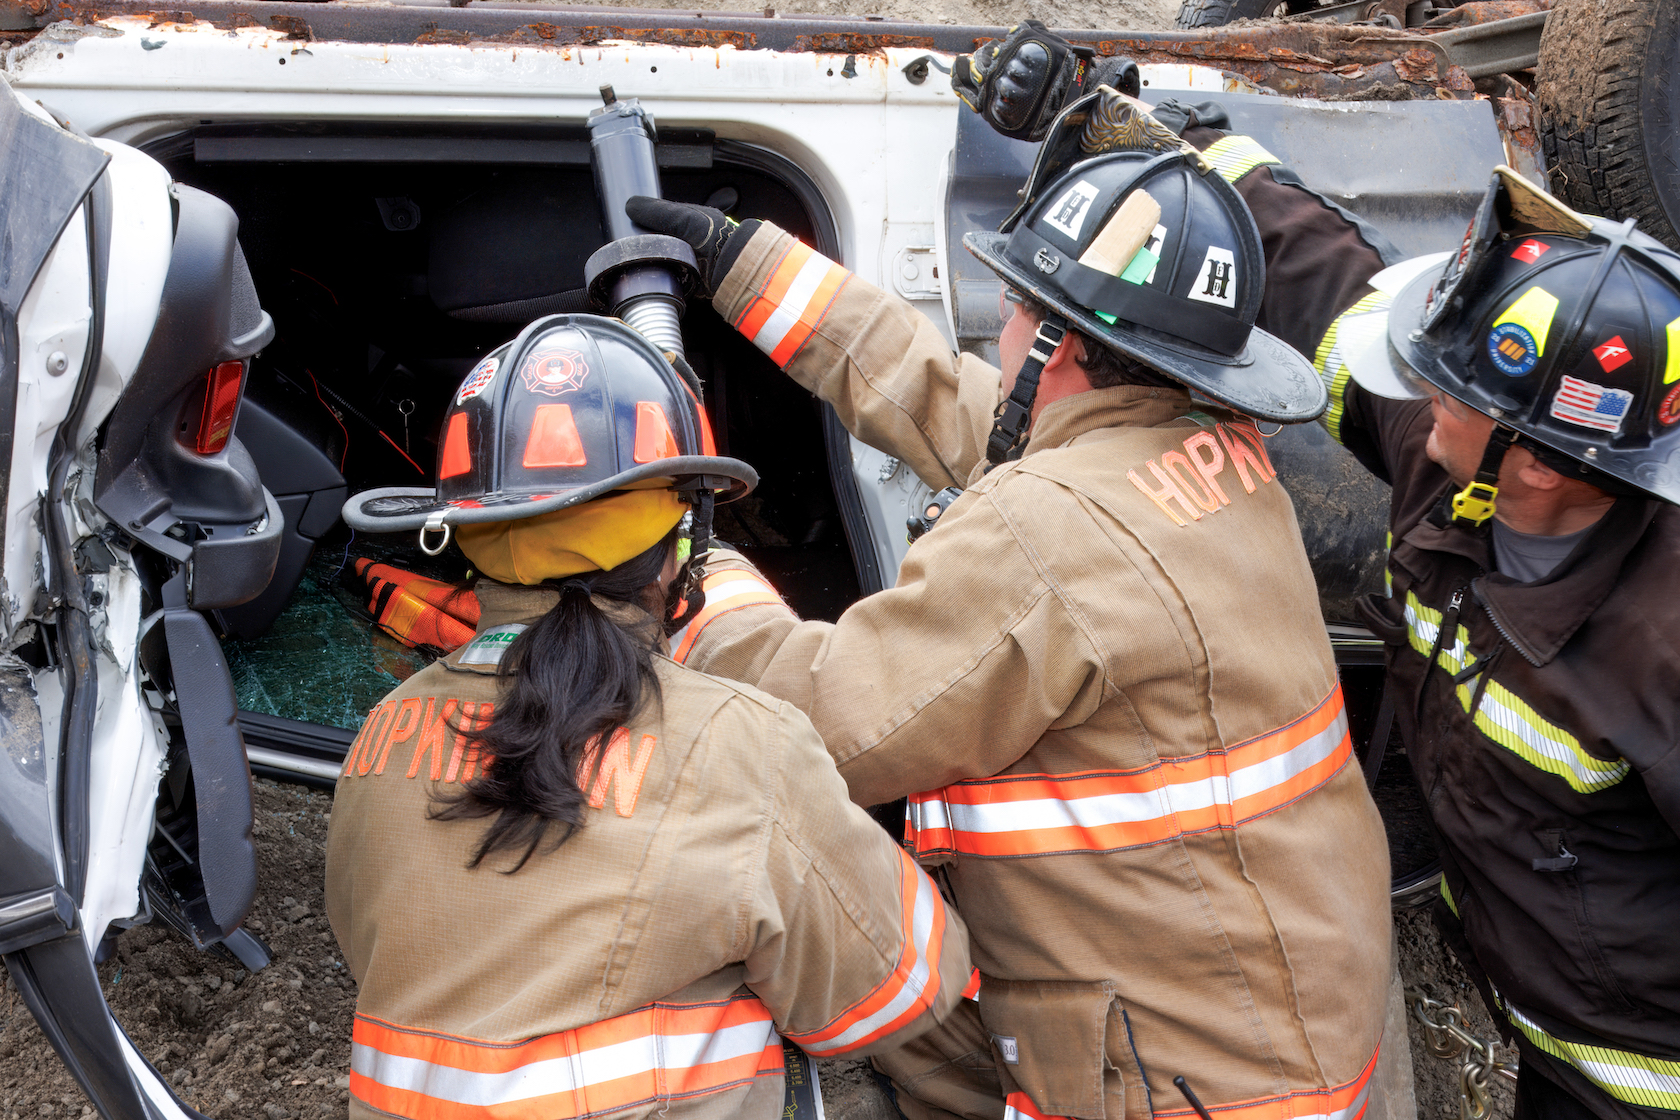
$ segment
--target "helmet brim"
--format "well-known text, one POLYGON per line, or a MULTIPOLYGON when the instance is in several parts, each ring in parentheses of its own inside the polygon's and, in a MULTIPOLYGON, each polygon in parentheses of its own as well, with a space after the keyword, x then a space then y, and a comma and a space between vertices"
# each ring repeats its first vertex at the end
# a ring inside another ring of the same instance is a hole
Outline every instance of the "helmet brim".
POLYGON ((1110 325, 1043 284, 1004 255, 1008 234, 975 231, 963 235, 967 249, 1011 285, 1063 316, 1079 331, 1252 418, 1284 423, 1299 423, 1314 420, 1327 408, 1328 398, 1323 383, 1310 362, 1285 342, 1255 327, 1242 351, 1230 357, 1166 343, 1118 325, 1110 325))
POLYGON ((718 492, 719 503, 743 497, 758 485, 758 476, 751 466, 737 459, 718 456, 680 456, 654 460, 582 487, 550 493, 511 494, 491 504, 470 499, 454 501, 439 500, 436 488, 388 487, 364 491, 348 499, 341 512, 345 522, 357 532, 382 533, 413 531, 426 526, 475 524, 523 519, 586 503, 609 493, 653 480, 666 480, 669 488, 682 491, 710 489, 718 492))
MULTIPOLYGON (((1414 276, 1394 293, 1391 305, 1386 312, 1387 322, 1383 337, 1384 347, 1390 359, 1390 375, 1415 387, 1417 391, 1409 392, 1399 399, 1417 398, 1429 395, 1429 386, 1461 399, 1462 393, 1440 364, 1440 347, 1422 328, 1428 307, 1429 295, 1440 276, 1433 270, 1427 270, 1414 276)), ((1349 366, 1356 380, 1360 380, 1360 374, 1349 366)))
POLYGON ((1336 323, 1336 344, 1339 355, 1339 364, 1346 367, 1352 380, 1362 388, 1376 396, 1394 400, 1422 399, 1430 395, 1428 386, 1407 370, 1391 349, 1390 332, 1392 307, 1386 303, 1367 312, 1344 314, 1336 323))

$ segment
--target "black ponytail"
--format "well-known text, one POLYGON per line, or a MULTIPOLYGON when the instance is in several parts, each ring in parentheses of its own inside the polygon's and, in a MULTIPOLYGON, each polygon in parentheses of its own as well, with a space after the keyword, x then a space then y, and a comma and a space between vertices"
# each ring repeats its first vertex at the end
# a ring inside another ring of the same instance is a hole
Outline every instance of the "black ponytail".
POLYGON ((556 825, 561 830, 553 846, 563 843, 584 819, 585 795, 578 783, 578 766, 591 743, 603 743, 649 702, 658 703, 660 696, 652 658, 664 636, 659 617, 663 598, 654 587, 675 544, 675 530, 658 544, 616 568, 548 581, 543 586, 560 592, 560 602, 512 642, 498 669, 502 689, 489 725, 462 733, 492 760, 488 768, 458 793, 434 793, 431 820, 492 818, 468 866, 476 868, 490 855, 505 851, 520 853, 509 874, 521 869, 556 825), (617 622, 592 601, 592 596, 634 605, 649 614, 617 622))

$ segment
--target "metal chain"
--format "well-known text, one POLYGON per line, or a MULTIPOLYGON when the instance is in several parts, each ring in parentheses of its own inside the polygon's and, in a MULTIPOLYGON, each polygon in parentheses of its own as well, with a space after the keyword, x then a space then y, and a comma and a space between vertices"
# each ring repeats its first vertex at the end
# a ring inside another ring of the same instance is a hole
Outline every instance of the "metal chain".
POLYGON ((1477 1037, 1465 1028, 1463 1012, 1457 1007, 1432 999, 1419 989, 1406 989, 1405 997, 1412 1014, 1423 1028, 1426 1049, 1434 1056, 1447 1060, 1460 1060, 1459 1079, 1459 1120, 1487 1120, 1491 1110, 1491 1098, 1488 1087, 1488 1078, 1497 1072, 1515 1081, 1517 1066, 1499 1061, 1494 1054, 1494 1042, 1477 1037))

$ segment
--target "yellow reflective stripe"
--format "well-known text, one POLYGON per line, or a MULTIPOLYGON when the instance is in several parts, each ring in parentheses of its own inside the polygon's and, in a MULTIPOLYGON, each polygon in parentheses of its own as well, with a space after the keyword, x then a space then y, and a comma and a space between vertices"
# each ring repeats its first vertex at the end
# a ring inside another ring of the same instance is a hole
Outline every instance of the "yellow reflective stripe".
POLYGON ((1234 184, 1255 168, 1266 165, 1278 165, 1282 162, 1249 136, 1229 135, 1209 146, 1203 153, 1208 162, 1229 182, 1234 184))
POLYGON ((1597 1087, 1616 1099, 1640 1107, 1680 1110, 1680 1063, 1601 1046, 1565 1041, 1550 1034, 1499 996, 1499 1003, 1509 1019, 1533 1045, 1576 1069, 1597 1087))
POLYGON ((1444 874, 1440 877, 1439 886, 1439 892, 1449 909, 1455 917, 1459 916, 1459 911, 1456 903, 1451 894, 1446 880, 1444 874))
POLYGON ((1664 381, 1665 385, 1680 380, 1680 317, 1666 325, 1666 342, 1667 352, 1664 381))
MULTIPOLYGON (((1461 706, 1473 719, 1474 726, 1489 739, 1541 771, 1563 779, 1577 792, 1593 793, 1621 782, 1632 769, 1625 759, 1602 760, 1583 750, 1576 736, 1544 719, 1529 705, 1497 681, 1489 681, 1473 714, 1470 709, 1480 677, 1473 677, 1455 688, 1461 706)), ((1407 591, 1405 615, 1410 646, 1427 659, 1434 648, 1443 614, 1422 604, 1413 592, 1407 591)), ((1455 676, 1478 661, 1468 650, 1469 632, 1460 624, 1450 643, 1444 643, 1436 659, 1439 666, 1455 676)))
MULTIPOLYGON (((1534 710, 1499 683, 1490 680, 1475 713, 1474 723, 1487 737, 1542 771, 1561 777, 1577 792, 1590 793, 1615 785, 1628 775, 1631 768, 1624 758, 1608 761, 1594 757, 1583 750, 1574 736, 1541 718, 1534 710)), ((1467 711, 1471 695, 1465 686, 1460 686, 1461 702, 1467 711)))
POLYGON ((1340 345, 1340 329, 1346 318, 1379 310, 1388 305, 1390 298, 1386 293, 1372 292, 1355 303, 1336 318, 1323 336, 1315 354, 1314 367, 1324 381, 1329 398, 1329 404, 1322 421, 1331 436, 1341 443, 1341 427, 1345 405, 1345 393, 1351 374, 1345 363, 1340 345))
POLYGON ((1393 595, 1393 578, 1392 569, 1388 563, 1388 558, 1392 555, 1393 545, 1393 536, 1391 531, 1386 532, 1384 573, 1385 595, 1391 599, 1393 595))
MULTIPOLYGON (((1405 614, 1409 643, 1421 656, 1429 657, 1435 646, 1443 617, 1442 613, 1422 604, 1413 591, 1407 591, 1405 614)), ((1460 624, 1450 643, 1444 643, 1437 659, 1439 665, 1455 675, 1476 659, 1468 651, 1469 635, 1467 629, 1460 624)))

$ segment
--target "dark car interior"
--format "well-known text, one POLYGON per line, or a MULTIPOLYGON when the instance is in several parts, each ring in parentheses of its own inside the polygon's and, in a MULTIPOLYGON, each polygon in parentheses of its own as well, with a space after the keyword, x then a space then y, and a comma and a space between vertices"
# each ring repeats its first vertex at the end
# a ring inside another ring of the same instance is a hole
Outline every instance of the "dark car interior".
MULTIPOLYGON (((286 538, 274 579, 258 599, 213 615, 234 656, 259 652, 288 605, 311 593, 310 558, 343 585, 351 556, 369 555, 456 580, 468 569, 458 551, 428 565, 410 540, 351 542, 337 511, 347 494, 375 486, 432 484, 440 420, 452 394, 479 358, 542 314, 589 311, 583 262, 606 241, 590 168, 588 136, 580 126, 423 131, 368 127, 206 126, 147 146, 176 179, 226 200, 240 217, 239 235, 263 306, 275 319, 277 337, 252 364, 237 431, 286 516, 286 538)), ((862 592, 846 526, 859 512, 844 512, 830 473, 828 447, 836 435, 819 404, 699 301, 684 318, 687 357, 701 377, 719 451, 755 464, 763 480, 754 495, 719 510, 718 536, 747 549, 805 617, 834 618, 862 592)), ((813 183, 780 156, 696 130, 661 130, 657 151, 665 196, 766 218, 837 256, 834 226, 813 183)), ((350 715, 290 710, 273 714, 349 726, 350 715)))

